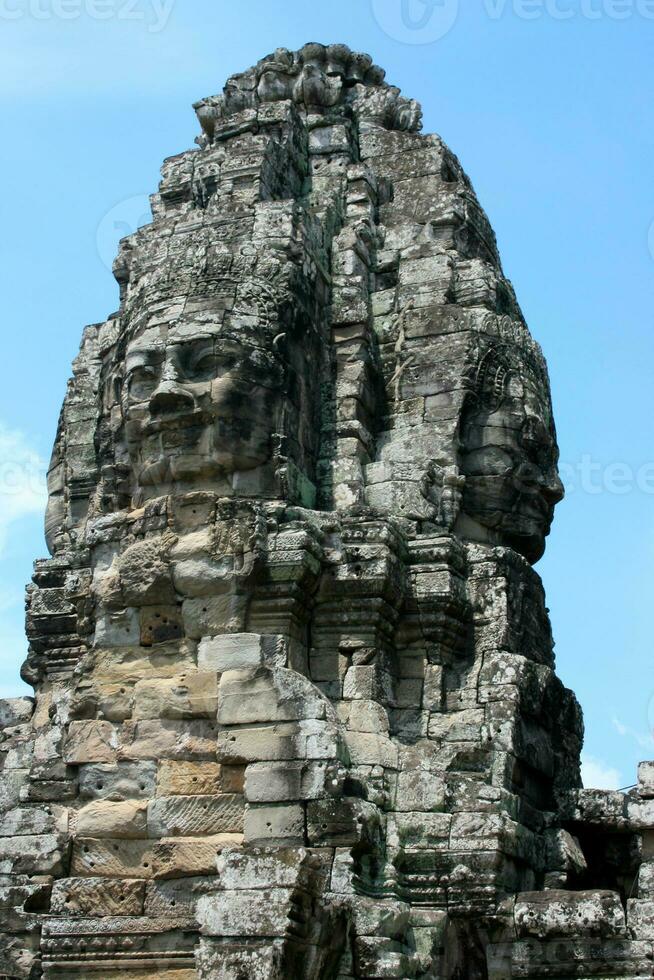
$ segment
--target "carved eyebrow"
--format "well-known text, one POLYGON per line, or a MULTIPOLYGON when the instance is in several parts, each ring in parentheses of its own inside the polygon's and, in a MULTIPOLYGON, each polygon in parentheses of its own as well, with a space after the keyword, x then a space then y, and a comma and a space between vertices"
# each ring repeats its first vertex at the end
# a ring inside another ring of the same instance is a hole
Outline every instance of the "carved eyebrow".
POLYGON ((244 348, 227 343, 217 345, 209 338, 199 338, 195 340, 190 340, 176 346, 178 354, 185 360, 188 368, 192 369, 208 355, 214 356, 216 364, 228 367, 236 363, 250 361, 251 353, 244 348))
POLYGON ((130 379, 132 375, 139 371, 147 372, 148 375, 154 375, 155 371, 156 365, 143 362, 144 363, 137 363, 133 364, 127 368, 126 373, 127 379, 130 379))
POLYGON ((159 350, 145 349, 135 350, 127 353, 126 358, 126 370, 128 373, 135 368, 147 365, 160 363, 163 358, 163 351, 159 350))

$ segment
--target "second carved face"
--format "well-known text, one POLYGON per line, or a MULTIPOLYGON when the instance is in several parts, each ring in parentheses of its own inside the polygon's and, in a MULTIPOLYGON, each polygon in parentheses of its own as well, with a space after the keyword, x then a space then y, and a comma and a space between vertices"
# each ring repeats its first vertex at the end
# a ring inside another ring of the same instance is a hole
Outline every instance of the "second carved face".
POLYGON ((483 530, 490 531, 488 540, 514 548, 532 563, 542 558, 557 502, 563 498, 564 492, 558 471, 558 450, 546 379, 524 362, 512 371, 497 363, 487 370, 474 397, 465 413, 461 433, 461 470, 465 478, 463 512, 483 530))

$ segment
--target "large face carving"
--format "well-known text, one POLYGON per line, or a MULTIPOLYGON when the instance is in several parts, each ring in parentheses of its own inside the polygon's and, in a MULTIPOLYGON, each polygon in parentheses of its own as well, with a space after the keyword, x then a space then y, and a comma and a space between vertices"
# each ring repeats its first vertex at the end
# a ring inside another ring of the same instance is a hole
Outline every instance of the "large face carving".
POLYGON ((281 430, 285 401, 285 370, 270 337, 269 350, 259 347, 233 333, 226 334, 201 322, 171 328, 162 336, 160 329, 147 328, 131 337, 126 350, 122 405, 128 450, 136 483, 148 497, 174 487, 213 485, 236 473, 250 471, 267 463, 273 456, 273 434, 281 430))
POLYGON ((471 396, 464 415, 461 436, 462 447, 461 470, 465 478, 463 511, 466 518, 488 533, 488 541, 512 547, 533 563, 542 558, 556 505, 565 494, 558 472, 558 451, 546 376, 527 361, 515 365, 491 358, 480 368, 476 390, 471 396))

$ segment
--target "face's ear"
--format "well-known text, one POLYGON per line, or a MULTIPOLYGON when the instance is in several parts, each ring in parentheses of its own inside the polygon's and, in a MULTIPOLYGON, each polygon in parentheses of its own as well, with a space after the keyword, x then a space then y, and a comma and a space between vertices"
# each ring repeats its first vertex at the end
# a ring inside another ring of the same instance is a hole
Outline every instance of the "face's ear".
POLYGON ((477 366, 472 393, 477 406, 477 410, 491 412, 496 411, 502 404, 507 396, 509 380, 509 367, 507 361, 496 348, 490 348, 482 357, 477 366))

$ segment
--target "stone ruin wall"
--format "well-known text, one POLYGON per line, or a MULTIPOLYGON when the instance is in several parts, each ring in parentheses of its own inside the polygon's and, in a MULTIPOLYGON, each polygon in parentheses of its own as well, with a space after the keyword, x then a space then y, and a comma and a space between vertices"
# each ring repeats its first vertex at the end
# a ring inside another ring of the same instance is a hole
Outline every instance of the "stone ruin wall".
POLYGON ((577 701, 555 676, 552 636, 540 578, 530 566, 540 558, 561 488, 546 366, 501 269, 493 232, 457 159, 437 136, 420 134, 420 105, 401 96, 371 59, 340 45, 309 44, 296 54, 281 49, 195 107, 202 129, 197 148, 166 160, 150 224, 123 241, 115 267, 121 307, 107 322, 86 328, 62 410, 50 472, 46 529, 51 558, 37 562, 27 601, 28 656, 22 672, 36 698, 0 702, 0 977, 121 980, 300 980, 654 977, 654 765, 644 763, 630 795, 582 789, 578 767, 584 727, 577 701))

